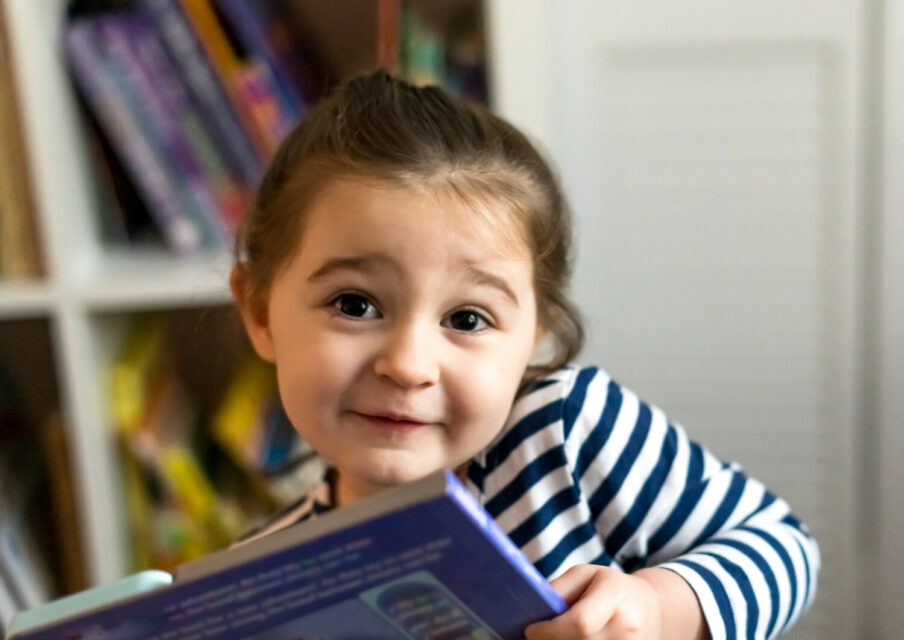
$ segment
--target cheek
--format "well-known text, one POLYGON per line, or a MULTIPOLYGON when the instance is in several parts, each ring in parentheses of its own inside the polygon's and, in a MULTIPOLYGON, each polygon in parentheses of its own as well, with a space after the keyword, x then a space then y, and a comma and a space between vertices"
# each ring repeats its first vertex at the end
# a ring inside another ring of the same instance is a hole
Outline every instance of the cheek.
POLYGON ((459 369, 460 375, 456 377, 453 392, 460 410, 468 415, 462 417, 469 422, 477 423, 493 432, 490 439, 502 428, 510 412, 514 397, 523 377, 530 354, 522 349, 512 349, 503 354, 497 353, 492 356, 477 358, 459 369))
POLYGON ((281 351, 282 356, 277 361, 276 366, 280 396, 287 414, 295 427, 303 437, 309 437, 309 433, 323 426, 325 415, 339 407, 343 393, 349 386, 354 378, 354 364, 351 358, 343 357, 344 350, 323 340, 303 340, 296 340, 289 351, 281 351))

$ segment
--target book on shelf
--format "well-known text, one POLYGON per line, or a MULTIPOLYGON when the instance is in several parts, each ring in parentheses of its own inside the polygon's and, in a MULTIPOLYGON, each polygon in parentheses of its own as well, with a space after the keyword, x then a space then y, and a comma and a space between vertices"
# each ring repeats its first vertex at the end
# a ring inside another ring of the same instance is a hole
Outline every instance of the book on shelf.
POLYGON ((278 35, 280 23, 265 6, 221 8, 216 0, 132 0, 128 2, 77 0, 70 5, 63 37, 72 78, 89 112, 162 233, 166 243, 181 254, 228 247, 268 159, 307 106, 296 68, 300 62, 288 37, 278 35))
POLYGON ((527 624, 554 616, 565 610, 564 602, 451 471, 440 471, 421 479, 268 535, 251 540, 178 567, 172 574, 157 572, 83 592, 15 616, 8 640, 47 640, 63 637, 92 637, 89 633, 153 640, 194 637, 195 633, 211 639, 367 638, 377 640, 443 638, 504 639, 521 638, 527 624))
POLYGON ((176 328, 166 314, 140 315, 128 329, 107 369, 108 416, 119 445, 132 566, 136 569, 151 567, 169 569, 188 560, 228 545, 240 534, 312 486, 318 460, 313 460, 286 419, 278 420, 276 383, 272 367, 253 355, 240 360, 223 392, 217 391, 209 411, 202 410, 179 371, 174 342, 176 328))
MULTIPOLYGON (((209 62, 255 145, 259 154, 265 161, 273 155, 282 139, 302 111, 296 88, 290 82, 288 76, 279 76, 265 56, 245 49, 246 43, 237 33, 233 24, 221 18, 225 13, 215 0, 180 0, 181 6, 198 39, 209 62)), ((242 25, 240 33, 253 32, 254 25, 242 25)), ((249 11, 247 15, 256 20, 261 14, 256 11, 249 11)), ((260 45, 259 39, 251 41, 256 49, 260 45)))
POLYGON ((42 273, 42 256, 38 243, 35 202, 33 194, 23 131, 23 121, 20 108, 11 38, 5 19, 5 0, 0 0, 0 155, 3 159, 0 163, 0 278, 23 279, 39 277, 42 273))
POLYGON ((177 0, 140 0, 140 4, 156 22, 161 38, 180 70, 180 75, 199 108, 206 116, 213 138, 234 171, 241 176, 246 185, 256 185, 264 167, 261 159, 252 143, 249 133, 245 130, 225 90, 207 59, 197 36, 177 0))
POLYGON ((115 58, 99 32, 95 18, 85 17, 76 20, 67 25, 64 36, 65 47, 73 75, 87 103, 96 115, 118 156, 155 219, 169 245, 180 253, 192 253, 204 247, 205 237, 196 220, 192 218, 190 211, 193 205, 187 198, 187 191, 148 128, 148 118, 122 74, 122 63, 115 58))

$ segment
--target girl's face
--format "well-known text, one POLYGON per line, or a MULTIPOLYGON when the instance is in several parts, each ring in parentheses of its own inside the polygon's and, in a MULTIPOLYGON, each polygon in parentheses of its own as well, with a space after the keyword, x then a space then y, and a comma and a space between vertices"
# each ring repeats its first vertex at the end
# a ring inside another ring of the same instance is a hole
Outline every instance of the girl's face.
POLYGON ((333 183, 316 199, 307 215, 299 251, 277 275, 265 302, 243 305, 243 316, 257 353, 276 364, 280 392, 287 414, 302 437, 339 469, 338 502, 347 503, 383 488, 417 479, 441 468, 456 468, 489 444, 500 433, 539 335, 531 263, 526 251, 498 250, 469 227, 466 205, 452 197, 380 183, 345 181, 333 183))

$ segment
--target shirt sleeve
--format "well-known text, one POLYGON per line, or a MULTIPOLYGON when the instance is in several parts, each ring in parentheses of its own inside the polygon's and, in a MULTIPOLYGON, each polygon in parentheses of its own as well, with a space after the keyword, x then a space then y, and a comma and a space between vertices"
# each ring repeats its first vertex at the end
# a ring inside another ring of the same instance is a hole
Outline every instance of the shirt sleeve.
POLYGON ((682 426, 669 422, 661 410, 642 401, 600 371, 589 369, 579 371, 564 403, 565 446, 574 480, 588 503, 595 526, 608 554, 627 571, 655 565, 680 574, 695 592, 714 640, 772 638, 780 635, 806 612, 815 594, 820 560, 817 543, 785 501, 769 492, 761 482, 746 475, 738 464, 723 462, 699 444, 689 439, 682 426))

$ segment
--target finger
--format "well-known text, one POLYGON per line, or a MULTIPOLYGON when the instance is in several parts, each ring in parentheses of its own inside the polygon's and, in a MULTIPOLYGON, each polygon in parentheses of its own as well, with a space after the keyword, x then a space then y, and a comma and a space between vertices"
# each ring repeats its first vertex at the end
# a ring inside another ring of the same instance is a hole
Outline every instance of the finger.
MULTIPOLYGON (((593 567, 589 581, 585 581, 584 586, 578 598, 568 611, 552 619, 530 625, 525 630, 526 640, 576 640, 593 637, 603 629, 609 622, 619 606, 620 596, 617 580, 623 575, 616 570, 600 567, 593 567)), ((562 588, 573 588, 574 584, 568 582, 562 588)))
POLYGON ((599 568, 591 565, 575 565, 560 576, 550 581, 550 584, 569 606, 579 599, 591 582, 596 571, 599 568))

